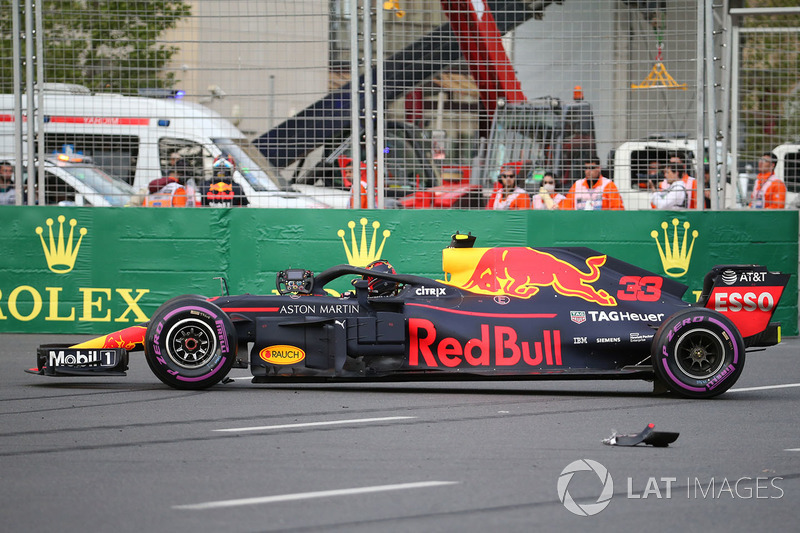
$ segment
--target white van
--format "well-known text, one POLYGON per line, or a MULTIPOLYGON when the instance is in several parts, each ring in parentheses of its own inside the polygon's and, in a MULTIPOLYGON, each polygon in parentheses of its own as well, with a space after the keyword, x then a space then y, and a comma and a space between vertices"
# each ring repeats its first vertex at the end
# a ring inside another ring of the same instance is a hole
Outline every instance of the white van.
MULTIPOLYGON (((146 189, 149 182, 167 174, 171 154, 181 154, 197 182, 210 176, 213 159, 220 155, 231 155, 235 161, 237 169, 234 177, 253 207, 328 207, 306 196, 282 190, 280 183, 267 174, 268 163, 262 155, 235 126, 215 112, 201 105, 170 98, 129 97, 111 94, 92 94, 87 87, 67 84, 45 84, 43 98, 44 135, 45 153, 72 151, 87 156, 112 175, 122 178, 138 191, 146 189)), ((0 95, 0 153, 14 153, 14 111, 12 95, 0 95)), ((26 118, 24 128, 31 123, 26 118)))
POLYGON ((800 144, 794 143, 786 143, 776 146, 772 151, 778 157, 778 162, 774 171, 776 175, 782 178, 787 188, 786 208, 796 209, 800 208, 800 179, 800 144))
MULTIPOLYGON (((647 187, 647 174, 649 163, 655 160, 665 165, 671 156, 678 155, 689 167, 689 172, 693 177, 696 173, 696 163, 695 156, 697 144, 695 139, 656 138, 639 141, 626 142, 610 152, 608 158, 608 177, 614 181, 622 196, 625 210, 636 210, 651 209, 650 201, 651 192, 647 187)), ((729 180, 726 190, 725 208, 737 208, 746 205, 746 177, 743 181, 737 178, 732 184, 729 180)), ((721 157, 721 146, 718 146, 718 158, 721 157)))

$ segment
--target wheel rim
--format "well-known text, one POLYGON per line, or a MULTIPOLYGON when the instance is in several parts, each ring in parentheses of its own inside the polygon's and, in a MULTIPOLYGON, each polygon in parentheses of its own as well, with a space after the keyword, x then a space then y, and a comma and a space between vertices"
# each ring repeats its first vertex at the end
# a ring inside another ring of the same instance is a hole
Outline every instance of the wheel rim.
POLYGON ((685 333, 679 340, 676 346, 676 363, 682 372, 690 378, 699 380, 711 378, 720 371, 725 361, 725 350, 723 342, 718 335, 706 329, 697 329, 685 333))
POLYGON ((206 324, 195 319, 186 319, 178 322, 170 328, 167 337, 168 354, 171 360, 180 367, 190 370, 200 368, 209 362, 215 355, 217 351, 217 345, 214 331, 206 324))

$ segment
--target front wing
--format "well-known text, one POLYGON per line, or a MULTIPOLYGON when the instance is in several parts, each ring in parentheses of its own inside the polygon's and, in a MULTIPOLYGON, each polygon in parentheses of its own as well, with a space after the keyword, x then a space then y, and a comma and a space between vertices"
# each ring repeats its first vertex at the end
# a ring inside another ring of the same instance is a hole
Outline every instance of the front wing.
POLYGON ((85 348, 76 348, 66 344, 48 344, 39 346, 37 350, 37 367, 26 370, 26 372, 41 375, 57 377, 90 376, 125 376, 128 368, 128 351, 124 348, 101 348, 97 349, 85 348))

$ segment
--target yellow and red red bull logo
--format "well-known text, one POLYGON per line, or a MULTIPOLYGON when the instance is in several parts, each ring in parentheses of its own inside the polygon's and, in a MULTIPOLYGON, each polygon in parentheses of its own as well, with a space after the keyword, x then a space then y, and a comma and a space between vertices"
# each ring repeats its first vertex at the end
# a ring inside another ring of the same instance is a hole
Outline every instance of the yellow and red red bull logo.
POLYGON ((306 355, 303 349, 289 345, 273 345, 263 348, 259 353, 260 358, 268 363, 280 365, 291 365, 303 361, 306 355))
POLYGON ((601 267, 606 263, 607 255, 590 256, 584 261, 588 271, 584 271, 565 260, 560 259, 549 253, 527 247, 498 248, 445 249, 443 257, 444 272, 450 277, 445 282, 471 292, 490 295, 503 295, 527 299, 532 297, 539 292, 540 288, 550 286, 560 295, 576 297, 605 306, 617 306, 617 300, 604 290, 597 290, 590 285, 599 279, 601 267))
POLYGON ((129 351, 142 350, 144 345, 144 341, 147 328, 145 325, 136 325, 102 336, 71 346, 71 348, 90 349, 98 349, 123 348, 129 351))

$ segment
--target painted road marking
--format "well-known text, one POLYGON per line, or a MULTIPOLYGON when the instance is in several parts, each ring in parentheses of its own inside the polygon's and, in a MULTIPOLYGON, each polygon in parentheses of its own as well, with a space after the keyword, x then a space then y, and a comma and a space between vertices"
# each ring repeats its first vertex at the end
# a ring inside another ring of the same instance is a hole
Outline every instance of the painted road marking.
POLYGON ((742 392, 755 391, 776 389, 787 388, 791 388, 800 387, 800 383, 791 383, 789 384, 773 385, 767 386, 763 386, 743 388, 733 388, 728 390, 727 392, 742 392))
POLYGON ((319 498, 354 495, 389 491, 415 489, 457 484, 457 481, 426 481, 400 484, 320 491, 239 499, 214 501, 192 504, 171 506, 173 509, 190 510, 201 510, 230 507, 254 505, 319 498))
POLYGON ((286 424, 267 426, 248 427, 238 428, 215 429, 214 432, 238 432, 283 429, 295 428, 314 427, 336 425, 353 424, 379 422, 414 419, 418 417, 412 416, 396 416, 392 417, 355 419, 328 421, 291 424, 286 424))

